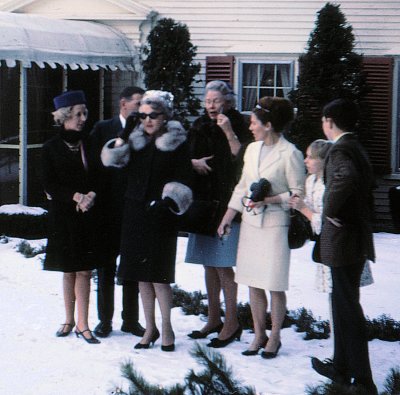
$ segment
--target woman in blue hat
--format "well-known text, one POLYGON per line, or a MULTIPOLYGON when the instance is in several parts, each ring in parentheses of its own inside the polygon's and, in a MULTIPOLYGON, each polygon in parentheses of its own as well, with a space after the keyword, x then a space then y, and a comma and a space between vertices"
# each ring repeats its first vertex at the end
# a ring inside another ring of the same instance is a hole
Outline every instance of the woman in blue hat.
POLYGON ((56 334, 57 337, 64 337, 69 335, 74 327, 77 337, 81 336, 87 343, 94 344, 100 343, 91 333, 88 323, 88 315, 91 271, 98 266, 94 246, 95 213, 93 208, 96 195, 95 191, 93 169, 88 160, 86 149, 84 128, 88 114, 85 95, 83 91, 68 91, 54 98, 55 111, 52 113, 58 130, 57 134, 43 145, 43 183, 45 192, 49 201, 49 228, 44 270, 58 271, 63 272, 63 285, 66 319, 56 334), (77 306, 77 320, 75 323, 75 306, 77 306))

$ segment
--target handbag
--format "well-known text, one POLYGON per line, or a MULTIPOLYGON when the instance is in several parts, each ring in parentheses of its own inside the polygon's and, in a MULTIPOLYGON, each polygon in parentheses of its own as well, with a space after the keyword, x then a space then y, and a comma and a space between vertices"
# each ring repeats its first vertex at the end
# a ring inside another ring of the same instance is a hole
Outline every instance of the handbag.
POLYGON ((200 234, 211 236, 215 236, 217 227, 218 227, 220 219, 219 211, 220 207, 220 202, 216 200, 206 201, 208 200, 194 200, 188 210, 178 218, 178 230, 182 232, 200 234))
POLYGON ((299 211, 294 209, 290 209, 290 223, 288 231, 288 244, 290 249, 296 249, 301 247, 305 244, 306 240, 311 239, 313 234, 311 226, 309 220, 299 211))

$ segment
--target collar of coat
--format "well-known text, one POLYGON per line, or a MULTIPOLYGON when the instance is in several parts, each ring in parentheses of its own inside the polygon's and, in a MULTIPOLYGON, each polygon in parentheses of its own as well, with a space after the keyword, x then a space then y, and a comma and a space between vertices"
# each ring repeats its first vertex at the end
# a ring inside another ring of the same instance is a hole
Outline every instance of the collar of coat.
MULTIPOLYGON (((165 132, 155 139, 155 144, 158 149, 162 151, 173 151, 181 145, 187 138, 187 131, 183 127, 181 123, 173 120, 168 122, 165 126, 165 132)), ((130 134, 129 141, 131 146, 134 151, 140 151, 149 144, 152 140, 151 136, 150 136, 145 133, 143 125, 141 124, 130 134)))

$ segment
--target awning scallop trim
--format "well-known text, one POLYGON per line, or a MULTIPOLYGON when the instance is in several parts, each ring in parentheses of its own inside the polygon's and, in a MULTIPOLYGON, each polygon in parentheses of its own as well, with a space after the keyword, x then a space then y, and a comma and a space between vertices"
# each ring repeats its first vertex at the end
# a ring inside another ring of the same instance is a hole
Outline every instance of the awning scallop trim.
POLYGON ((54 69, 58 65, 65 67, 97 70, 101 68, 111 70, 134 70, 135 61, 137 61, 137 51, 129 39, 120 32, 106 25, 93 22, 52 19, 36 15, 20 14, 5 12, 0 12, 0 61, 8 67, 15 67, 18 61, 25 67, 31 67, 32 62, 42 68, 47 65, 54 69))

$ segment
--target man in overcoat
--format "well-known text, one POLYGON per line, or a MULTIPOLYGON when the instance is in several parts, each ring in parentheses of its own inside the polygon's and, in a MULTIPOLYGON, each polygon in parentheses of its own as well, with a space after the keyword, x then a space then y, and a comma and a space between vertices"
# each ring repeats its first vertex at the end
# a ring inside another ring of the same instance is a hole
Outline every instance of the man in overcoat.
POLYGON ((322 361, 312 357, 312 367, 320 374, 344 385, 360 387, 368 394, 377 394, 377 389, 373 381, 369 358, 365 319, 360 302, 359 288, 361 275, 366 260, 375 260, 371 222, 373 211, 373 195, 374 179, 370 163, 364 150, 352 133, 358 118, 358 111, 354 103, 344 99, 337 99, 327 104, 323 109, 322 126, 326 137, 334 143, 325 161, 324 181, 326 186, 323 204, 323 223, 320 242, 320 250, 322 263, 330 267, 332 276, 332 305, 334 336, 334 359, 322 361))
MULTIPOLYGON (((120 240, 123 205, 127 181, 125 169, 115 168, 110 167, 106 168, 102 165, 100 158, 101 150, 106 142, 116 137, 125 127, 127 118, 133 113, 137 112, 144 90, 138 87, 131 86, 125 88, 121 93, 119 99, 119 114, 110 119, 97 122, 90 135, 91 150, 99 169, 98 175, 106 186, 102 189, 106 192, 97 197, 101 212, 102 227, 99 231, 98 242, 106 244, 108 253, 103 257, 110 262, 103 268, 98 270, 98 279, 97 302, 99 323, 93 332, 99 337, 108 337, 112 330, 112 321, 114 310, 114 294, 116 267, 116 262, 120 249, 120 240)), ((138 300, 138 286, 137 282, 124 281, 122 285, 122 331, 131 333, 137 336, 143 336, 144 330, 138 320, 139 313, 138 300)))

